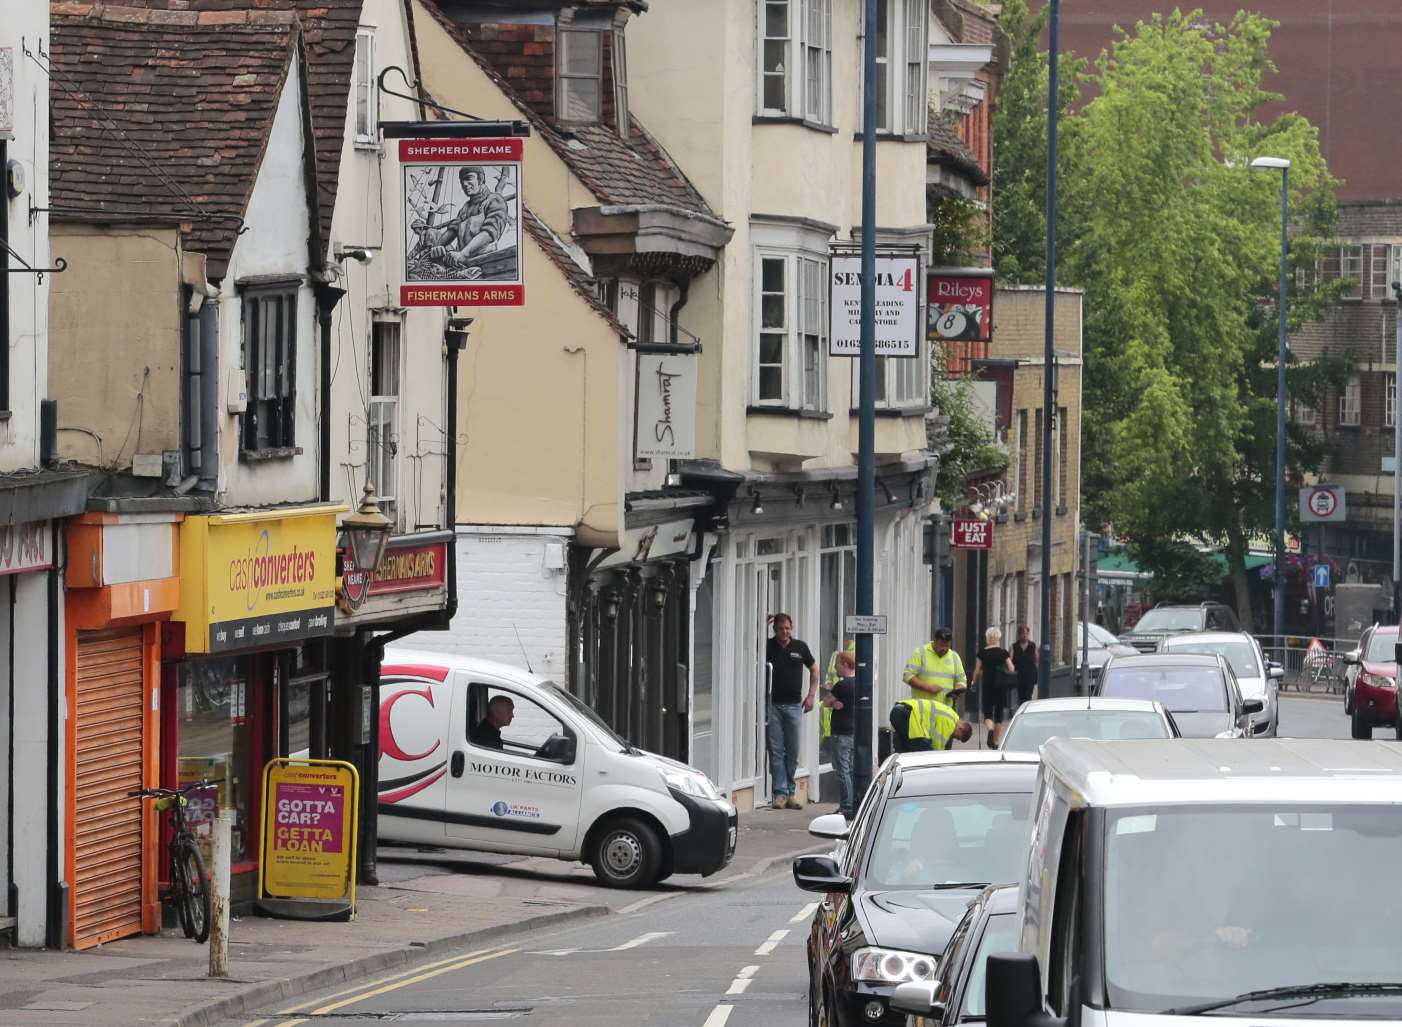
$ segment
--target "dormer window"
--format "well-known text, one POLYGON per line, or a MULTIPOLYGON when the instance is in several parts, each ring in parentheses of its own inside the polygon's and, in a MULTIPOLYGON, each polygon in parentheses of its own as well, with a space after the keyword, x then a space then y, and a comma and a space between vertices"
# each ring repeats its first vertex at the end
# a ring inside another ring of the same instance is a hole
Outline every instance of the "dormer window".
POLYGON ((599 31, 561 28, 557 38, 557 108, 559 120, 566 122, 597 123, 602 120, 603 77, 603 33, 599 31))

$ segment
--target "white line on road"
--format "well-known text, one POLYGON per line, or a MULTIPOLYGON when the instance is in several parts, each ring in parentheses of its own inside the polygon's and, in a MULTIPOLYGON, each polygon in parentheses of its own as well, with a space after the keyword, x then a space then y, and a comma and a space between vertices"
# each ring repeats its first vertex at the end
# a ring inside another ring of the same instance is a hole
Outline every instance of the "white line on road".
POLYGON ((731 1005, 722 1004, 715 1007, 704 1022, 702 1027, 724 1027, 734 1007, 731 1005))
POLYGON ((805 921, 811 917, 818 908, 818 903, 814 902, 803 907, 795 916, 791 918, 790 923, 799 923, 805 921))
POLYGON ((750 965, 741 969, 737 975, 737 979, 745 979, 753 977, 757 973, 760 968, 758 965, 750 965))
POLYGON ((755 950, 755 955, 764 956, 771 954, 774 949, 790 932, 787 930, 779 930, 772 933, 768 939, 755 950))
POLYGON ((671 935, 674 932, 648 932, 612 948, 602 949, 569 948, 565 949, 536 951, 529 954, 536 955, 565 956, 581 953, 595 953, 625 951, 671 935))

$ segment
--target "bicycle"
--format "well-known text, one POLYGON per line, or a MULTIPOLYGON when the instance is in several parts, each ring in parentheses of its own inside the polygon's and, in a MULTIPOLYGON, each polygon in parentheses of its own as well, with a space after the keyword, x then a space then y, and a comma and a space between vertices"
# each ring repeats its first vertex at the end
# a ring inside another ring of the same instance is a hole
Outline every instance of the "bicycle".
POLYGON ((212 919, 211 902, 203 860, 199 846, 186 821, 185 810, 188 805, 188 793, 216 786, 217 782, 205 780, 176 789, 154 788, 128 792, 129 797, 156 799, 157 812, 171 811, 174 830, 170 843, 170 891, 161 898, 171 898, 175 902, 184 936, 202 944, 207 940, 212 919))

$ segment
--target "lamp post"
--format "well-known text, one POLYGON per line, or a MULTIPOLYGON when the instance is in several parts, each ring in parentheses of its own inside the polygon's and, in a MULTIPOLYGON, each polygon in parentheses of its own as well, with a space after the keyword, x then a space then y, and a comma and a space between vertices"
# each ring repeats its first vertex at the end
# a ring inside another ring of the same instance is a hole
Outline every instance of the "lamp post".
POLYGON ((1038 680, 1040 688, 1048 689, 1051 678, 1052 652, 1051 625, 1052 553, 1052 435, 1056 413, 1054 386, 1055 363, 1054 338, 1056 262, 1057 178, 1059 99, 1059 0, 1049 0, 1048 145, 1046 209, 1047 232, 1043 383, 1043 480, 1042 484, 1040 586, 1040 643, 1038 680))
POLYGON ((1286 456, 1285 452, 1287 283, 1288 257, 1288 221, 1289 211, 1288 188, 1290 160, 1279 157, 1261 156, 1251 161, 1250 170, 1279 170, 1281 174, 1281 222, 1278 309, 1277 398, 1277 421, 1274 543, 1275 552, 1273 620, 1272 632, 1277 646, 1283 647, 1284 581, 1284 540, 1286 456))
POLYGON ((1402 616, 1402 281, 1393 281, 1392 286, 1397 303, 1395 324, 1394 423, 1394 456, 1393 551, 1393 595, 1392 610, 1394 620, 1402 616))

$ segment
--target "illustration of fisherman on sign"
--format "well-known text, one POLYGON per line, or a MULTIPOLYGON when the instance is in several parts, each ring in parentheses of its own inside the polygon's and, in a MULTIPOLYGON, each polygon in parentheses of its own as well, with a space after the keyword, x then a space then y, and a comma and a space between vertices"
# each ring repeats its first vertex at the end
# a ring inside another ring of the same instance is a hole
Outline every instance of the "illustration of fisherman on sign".
POLYGON ((519 164, 426 164, 405 168, 405 283, 490 282, 520 282, 520 192, 517 179, 519 164))

